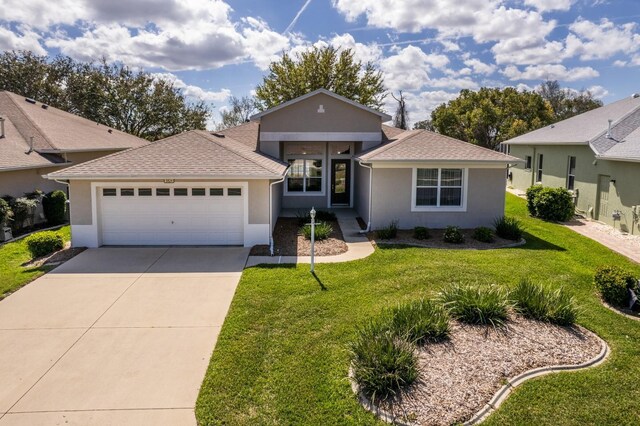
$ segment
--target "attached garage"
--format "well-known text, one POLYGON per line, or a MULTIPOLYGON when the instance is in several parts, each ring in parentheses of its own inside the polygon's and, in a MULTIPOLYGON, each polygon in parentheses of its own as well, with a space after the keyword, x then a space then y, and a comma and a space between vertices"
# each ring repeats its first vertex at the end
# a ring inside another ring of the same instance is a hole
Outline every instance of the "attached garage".
POLYGON ((193 186, 154 187, 149 185, 140 186, 126 185, 98 187, 99 207, 98 219, 102 245, 244 245, 245 193, 243 186, 235 185, 230 186, 197 184, 193 186))

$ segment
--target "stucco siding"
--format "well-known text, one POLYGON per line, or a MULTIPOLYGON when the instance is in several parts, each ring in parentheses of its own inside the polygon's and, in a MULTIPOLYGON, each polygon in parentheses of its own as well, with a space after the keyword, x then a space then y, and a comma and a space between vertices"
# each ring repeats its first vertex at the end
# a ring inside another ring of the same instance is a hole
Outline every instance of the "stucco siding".
POLYGON ((354 192, 354 208, 363 219, 367 222, 369 221, 369 201, 370 187, 369 189, 370 181, 370 170, 361 166, 356 162, 354 165, 355 173, 354 179, 355 185, 354 192))
MULTIPOLYGON (((633 227, 632 206, 640 204, 640 191, 637 186, 640 181, 640 163, 629 162, 611 161, 596 159, 592 150, 587 146, 511 146, 511 154, 524 159, 524 155, 532 155, 535 149, 535 158, 538 154, 543 153, 543 172, 542 185, 556 187, 567 187, 568 156, 576 156, 575 181, 575 190, 577 191, 576 206, 578 210, 588 215, 591 213, 593 218, 626 231, 631 231, 633 227), (598 214, 598 200, 599 196, 598 185, 599 176, 608 176, 616 183, 610 182, 609 187, 608 214, 598 214), (621 211, 620 220, 613 220, 611 213, 616 210, 621 211)), ((508 184, 520 190, 526 190, 531 184, 535 167, 530 171, 524 170, 524 166, 520 165, 511 169, 514 179, 508 184)), ((640 230, 636 225, 635 234, 640 230)))
POLYGON ((329 96, 321 93, 271 113, 262 117, 260 121, 260 132, 380 132, 381 121, 379 116, 329 96), (319 105, 323 105, 324 113, 318 113, 319 105))
POLYGON ((249 224, 269 224, 269 180, 249 180, 249 198, 248 202, 249 210, 249 224))
POLYGON ((69 190, 69 207, 71 223, 77 225, 92 225, 91 186, 89 181, 70 181, 69 190))
POLYGON ((46 193, 58 189, 65 191, 67 186, 41 177, 43 175, 61 168, 50 167, 52 168, 30 169, 0 172, 0 196, 9 195, 16 197, 21 197, 24 193, 31 192, 38 189, 46 193))
POLYGON ((374 229, 384 227, 394 220, 398 220, 400 229, 408 229, 418 226, 426 226, 432 228, 443 228, 449 225, 459 226, 465 228, 473 228, 479 226, 491 226, 496 218, 504 215, 505 199, 505 169, 468 169, 467 212, 412 212, 412 195, 413 185, 411 168, 373 168, 373 197, 372 225, 374 229))
POLYGON ((280 182, 272 185, 271 187, 273 200, 272 205, 272 221, 271 228, 272 226, 271 232, 275 227, 275 225, 280 214, 282 206, 282 198, 283 188, 284 182, 280 182))

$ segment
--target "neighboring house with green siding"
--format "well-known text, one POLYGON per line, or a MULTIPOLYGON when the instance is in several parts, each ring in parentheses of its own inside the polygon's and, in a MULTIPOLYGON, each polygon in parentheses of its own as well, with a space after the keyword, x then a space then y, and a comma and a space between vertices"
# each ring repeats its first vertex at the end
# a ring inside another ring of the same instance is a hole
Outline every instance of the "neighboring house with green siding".
POLYGON ((640 211, 640 96, 635 95, 503 142, 512 156, 521 158, 525 162, 510 168, 508 185, 522 191, 535 184, 556 187, 565 187, 574 193, 577 209, 588 217, 608 224, 627 232, 640 233, 638 218, 640 211))

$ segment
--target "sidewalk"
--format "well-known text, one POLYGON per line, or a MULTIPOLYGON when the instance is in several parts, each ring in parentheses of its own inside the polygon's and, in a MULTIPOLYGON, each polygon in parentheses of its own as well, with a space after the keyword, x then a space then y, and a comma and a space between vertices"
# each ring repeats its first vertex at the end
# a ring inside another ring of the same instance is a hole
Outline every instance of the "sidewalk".
MULTIPOLYGON (((347 252, 339 255, 329 256, 315 256, 315 263, 335 263, 351 261, 366 258, 374 252, 374 248, 366 236, 360 234, 360 228, 356 219, 356 213, 349 208, 344 210, 334 210, 348 248, 347 252)), ((249 256, 247 263, 245 267, 246 268, 262 264, 310 264, 310 256, 249 256)))

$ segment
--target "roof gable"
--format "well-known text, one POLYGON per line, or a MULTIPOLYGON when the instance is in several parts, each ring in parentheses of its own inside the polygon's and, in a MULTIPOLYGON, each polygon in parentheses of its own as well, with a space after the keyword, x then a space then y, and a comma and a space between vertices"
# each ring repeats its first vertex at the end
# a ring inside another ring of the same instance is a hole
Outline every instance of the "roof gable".
POLYGON ((277 111, 290 106, 319 94, 323 94, 341 101, 380 117, 382 121, 388 121, 392 119, 392 116, 361 104, 323 88, 321 88, 303 95, 251 116, 251 120, 258 120, 263 117, 277 111))

